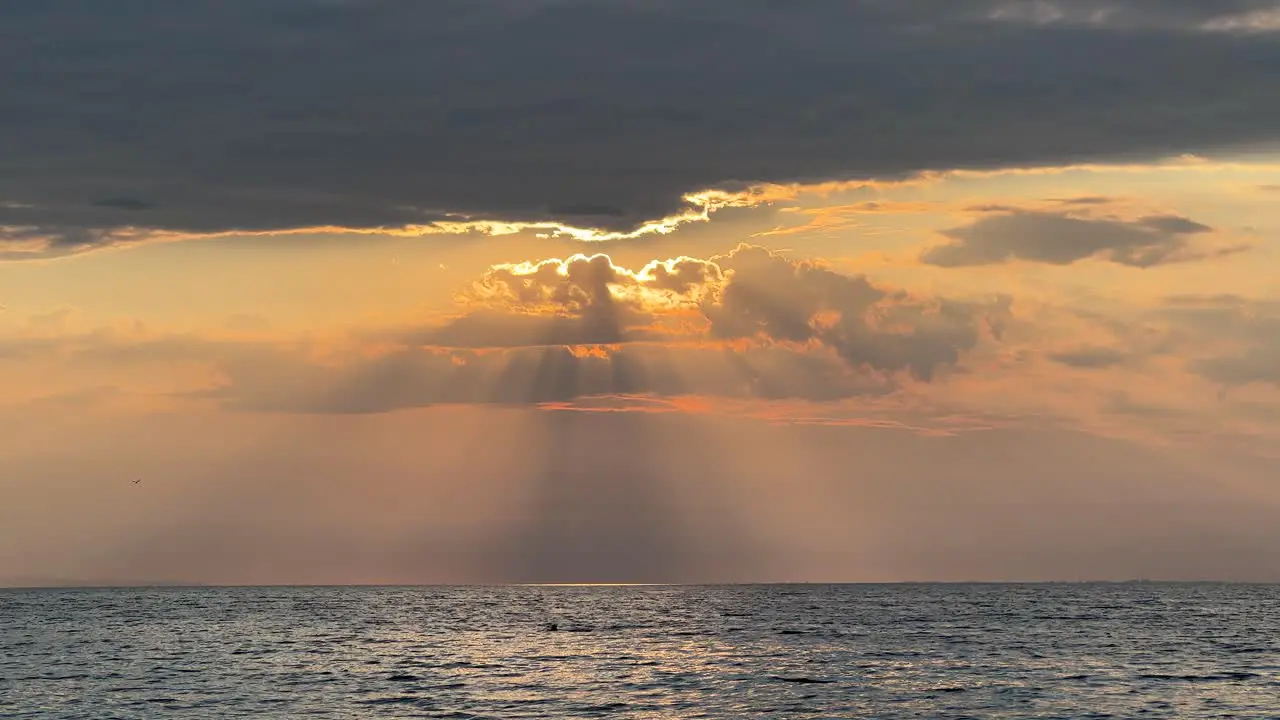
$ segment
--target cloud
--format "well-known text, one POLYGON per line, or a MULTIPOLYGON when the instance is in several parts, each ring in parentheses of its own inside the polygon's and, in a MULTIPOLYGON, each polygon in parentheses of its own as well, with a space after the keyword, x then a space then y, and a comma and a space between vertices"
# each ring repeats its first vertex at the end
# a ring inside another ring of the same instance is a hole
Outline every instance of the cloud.
POLYGON ((1174 30, 1196 30, 1208 32, 1255 32, 1277 29, 1274 20, 1278 7, 1276 0, 1182 0, 1151 2, 1147 0, 1006 0, 991 4, 990 18, 1011 22, 1044 25, 1081 25, 1115 29, 1138 28, 1160 28, 1174 30))
POLYGON ((564 260, 554 259, 533 263, 495 265, 470 290, 468 298, 527 311, 589 315, 615 312, 614 307, 625 306, 637 311, 650 307, 670 309, 696 305, 705 294, 719 285, 724 278, 721 269, 714 261, 685 257, 649 263, 637 272, 614 265, 610 257, 603 254, 588 256, 579 254, 564 260))
POLYGON ((281 374, 308 385, 273 392, 281 387, 259 374, 260 362, 227 368, 229 397, 245 408, 310 408, 316 411, 373 411, 442 403, 542 404, 605 396, 708 396, 822 401, 888 392, 909 377, 925 383, 958 366, 963 354, 997 332, 1011 310, 1007 297, 984 303, 918 297, 805 262, 793 261, 759 247, 743 245, 727 255, 704 259, 686 257, 651 262, 637 271, 617 266, 606 254, 494 266, 458 297, 468 312, 443 324, 382 336, 402 344, 395 352, 342 369, 318 368, 281 374))
POLYGON ((1200 360, 1194 364, 1194 368, 1201 374, 1210 379, 1229 385, 1242 385, 1256 382, 1280 385, 1280 346, 1260 344, 1236 355, 1216 357, 1200 360))
POLYGON ((1083 347, 1078 349, 1050 354, 1049 359, 1055 362, 1071 367, 1086 369, 1100 369, 1111 368, 1124 362, 1128 356, 1124 352, 1113 348, 1097 347, 1083 347))
POLYGON ((1280 386, 1280 303, 1228 295, 1211 296, 1179 296, 1167 298, 1159 312, 1160 316, 1171 321, 1185 351, 1190 357, 1190 366, 1193 371, 1210 380, 1228 386, 1267 383, 1280 386))
POLYGON ((137 211, 146 210, 154 208, 154 204, 134 198, 122 197, 117 197, 113 198, 105 198, 91 203, 94 207, 113 208, 122 210, 137 211))
POLYGON ((962 371, 964 356, 985 341, 996 342, 1011 313, 1007 297, 979 302, 917 295, 743 244, 728 254, 705 259, 680 257, 628 269, 601 255, 493 266, 459 294, 459 316, 417 327, 361 332, 349 340, 290 344, 244 335, 262 326, 242 318, 227 329, 235 339, 137 332, 35 333, 0 344, 0 354, 31 361, 86 362, 121 373, 128 365, 216 368, 218 379, 193 395, 247 411, 366 413, 440 404, 543 404, 606 396, 686 397, 827 400, 882 394, 912 383, 939 382, 949 373, 962 371))
POLYGON ((661 327, 663 319, 681 320, 682 311, 694 311, 705 296, 717 290, 724 279, 720 267, 711 261, 686 257, 651 262, 636 272, 615 265, 607 255, 597 254, 527 263, 495 265, 458 298, 473 310, 443 326, 425 329, 418 336, 419 343, 460 347, 519 347, 557 345, 607 344, 629 341, 662 339, 680 332, 676 326, 661 327))
POLYGON ((795 263, 760 247, 742 247, 721 263, 733 275, 716 303, 705 308, 714 336, 740 338, 761 335, 775 340, 801 343, 813 341, 832 349, 852 365, 887 371, 907 370, 919 379, 929 380, 940 367, 955 365, 961 352, 974 348, 985 325, 1008 313, 1009 301, 1005 298, 982 306, 939 299, 918 299, 903 292, 874 286, 864 277, 845 276, 806 262, 795 263))
POLYGON ((705 260, 686 257, 652 262, 636 272, 615 266, 606 254, 515 265, 496 265, 462 297, 507 311, 469 314, 423 336, 423 340, 464 347, 628 342, 709 334, 712 338, 821 346, 834 351, 850 365, 888 372, 907 371, 919 379, 929 380, 940 367, 955 365, 961 352, 974 348, 984 330, 996 327, 1009 310, 1008 298, 986 303, 968 303, 939 298, 919 298, 897 289, 875 286, 866 277, 842 275, 808 261, 793 261, 759 246, 742 245, 729 254, 705 260))
POLYGON ((1057 198, 1052 201, 1062 205, 1075 206, 1084 206, 1105 205, 1115 202, 1116 198, 1105 196, 1076 196, 1078 197, 1057 198))
POLYGON ((5 67, 5 92, 0 101, 0 224, 6 257, 63 254, 165 234, 205 234, 337 227, 367 230, 477 227, 507 231, 523 222, 552 233, 562 224, 619 237, 645 226, 654 232, 706 215, 707 202, 686 195, 711 187, 741 189, 754 183, 900 177, 924 170, 1122 161, 1238 147, 1277 139, 1280 99, 1272 89, 1280 48, 1265 31, 1273 2, 1074 2, 825 0, 794 6, 754 0, 684 4, 633 0, 409 3, 306 0, 80 3, 73 9, 39 0, 15 0, 0 7, 0 67, 5 67))
POLYGON ((1192 237, 1212 232, 1213 228, 1180 216, 1168 215, 1150 216, 1132 220, 1086 217, 1002 207, 988 207, 993 212, 968 225, 940 231, 950 242, 930 248, 922 254, 923 262, 944 267, 956 267, 997 264, 1018 260, 1063 265, 1094 258, 1135 267, 1146 267, 1218 257, 1243 251, 1245 246, 1201 248, 1191 244, 1192 237))

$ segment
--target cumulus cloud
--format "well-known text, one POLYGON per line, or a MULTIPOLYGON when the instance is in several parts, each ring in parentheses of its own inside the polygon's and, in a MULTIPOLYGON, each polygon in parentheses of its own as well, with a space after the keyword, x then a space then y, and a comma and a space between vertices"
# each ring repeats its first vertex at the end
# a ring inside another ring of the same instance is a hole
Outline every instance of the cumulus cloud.
MULTIPOLYGON (((957 368, 963 353, 997 333, 1011 311, 1008 297, 983 303, 919 297, 802 261, 793 261, 760 247, 743 245, 727 255, 704 259, 684 257, 650 263, 636 271, 618 266, 603 255, 494 266, 459 297, 473 310, 445 324, 399 336, 415 348, 395 357, 447 380, 403 383, 387 396, 442 401, 549 402, 612 394, 703 395, 824 400, 888 391, 903 373, 921 381, 933 381, 941 370, 957 368), (488 382, 491 388, 476 396, 473 389, 488 382)), ((368 374, 381 382, 404 374, 381 367, 368 374)))
POLYGON ((1169 215, 1150 216, 1132 220, 1101 218, 999 207, 986 208, 995 212, 966 225, 941 231, 951 241, 925 250, 921 258, 925 263, 946 267, 989 265, 1018 260, 1063 265, 1094 258, 1135 267, 1145 267, 1217 257, 1243 251, 1246 246, 1202 247, 1193 243, 1193 237, 1213 232, 1213 228, 1181 216, 1169 215))
POLYGON ((667 397, 695 395, 734 398, 828 400, 884 393, 915 383, 940 381, 947 372, 962 372, 963 357, 984 339, 995 340, 1011 312, 1007 297, 978 302, 919 296, 745 244, 725 255, 705 259, 679 257, 628 270, 602 255, 493 266, 460 294, 460 316, 416 328, 362 334, 328 348, 289 347, 259 339, 215 340, 190 336, 136 337, 105 333, 34 336, 0 345, 0 356, 82 358, 114 367, 139 362, 216 366, 220 381, 196 394, 240 409, 297 412, 376 412, 446 403, 540 404, 616 395, 667 397))
POLYGON ((900 291, 876 287, 864 277, 845 276, 806 262, 793 263, 760 247, 742 247, 722 263, 733 274, 717 302, 705 308, 714 335, 731 338, 761 335, 777 340, 801 343, 813 341, 832 349, 851 364, 886 371, 906 370, 926 381, 941 367, 955 365, 960 353, 975 346, 984 327, 994 327, 1010 307, 1006 297, 982 306, 939 299, 918 299, 900 291))
POLYGON ((652 262, 636 272, 615 265, 607 254, 590 255, 576 255, 565 260, 553 259, 535 263, 503 264, 493 266, 485 276, 472 287, 466 297, 483 302, 492 301, 521 310, 586 315, 612 311, 617 304, 639 309, 648 307, 673 308, 695 305, 702 296, 719 285, 723 277, 720 267, 712 261, 685 257, 652 262))
POLYGON ((423 340, 467 347, 619 342, 707 334, 717 339, 820 346, 831 350, 852 366, 887 372, 907 371, 919 379, 930 380, 939 368, 955 365, 961 353, 974 347, 985 330, 996 329, 1009 310, 1009 298, 970 304, 941 298, 918 298, 900 290, 878 286, 862 276, 843 275, 807 261, 793 261, 759 246, 742 245, 731 253, 706 260, 685 257, 650 263, 637 272, 615 266, 606 254, 494 267, 463 296, 464 300, 483 303, 490 312, 469 314, 423 336, 423 340))
POLYGON ((705 296, 716 291, 724 280, 720 267, 711 261, 686 257, 651 262, 637 272, 615 265, 607 255, 597 254, 527 263, 495 265, 458 298, 473 310, 443 326, 425 329, 417 335, 420 343, 459 347, 518 347, 552 345, 608 344, 646 339, 653 340, 681 334, 680 324, 705 296))
POLYGON ((836 178, 897 177, 927 169, 981 168, 1165 156, 1274 140, 1280 127, 1280 96, 1272 92, 1280 48, 1264 30, 1273 2, 931 0, 910 3, 869 0, 786 3, 732 0, 691 4, 630 0, 343 2, 309 0, 77 3, 74 8, 38 0, 16 0, 0 6, 0 60, 6 88, 0 99, 0 232, 6 257, 68 253, 163 233, 263 232, 331 226, 368 230, 477 227, 500 232, 526 221, 553 232, 558 223, 616 233, 671 228, 661 217, 702 218, 712 203, 685 195, 706 188, 836 178))

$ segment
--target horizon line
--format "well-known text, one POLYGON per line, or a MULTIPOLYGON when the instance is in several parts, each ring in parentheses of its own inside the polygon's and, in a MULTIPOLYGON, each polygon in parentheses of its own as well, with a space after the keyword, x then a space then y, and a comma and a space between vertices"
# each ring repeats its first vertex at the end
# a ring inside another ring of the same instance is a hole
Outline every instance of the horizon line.
POLYGON ((1120 580, 1109 579, 1055 580, 908 580, 886 581, 761 581, 739 582, 499 582, 441 583, 210 583, 188 582, 114 583, 24 584, 0 583, 0 590, 127 590, 166 589, 246 589, 406 588, 517 588, 670 587, 749 587, 772 586, 865 586, 956 585, 1136 585, 1140 584, 1185 585, 1207 584, 1222 585, 1280 585, 1280 580, 1168 579, 1133 578, 1120 580))

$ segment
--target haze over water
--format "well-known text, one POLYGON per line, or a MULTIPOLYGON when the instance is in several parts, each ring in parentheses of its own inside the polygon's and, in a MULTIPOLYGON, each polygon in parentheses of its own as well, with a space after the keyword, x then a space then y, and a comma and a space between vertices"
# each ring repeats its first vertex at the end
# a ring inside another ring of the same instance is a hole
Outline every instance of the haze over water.
POLYGON ((1280 710, 1280 585, 1132 584, 380 587, 9 590, 0 592, 0 716, 19 718, 437 717, 442 718, 908 718, 1275 718, 1280 710))

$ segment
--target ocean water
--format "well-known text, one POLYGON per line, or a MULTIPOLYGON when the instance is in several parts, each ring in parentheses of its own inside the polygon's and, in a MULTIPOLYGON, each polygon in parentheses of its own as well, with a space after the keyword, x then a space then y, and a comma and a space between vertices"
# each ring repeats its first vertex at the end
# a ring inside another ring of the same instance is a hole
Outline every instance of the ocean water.
POLYGON ((1139 583, 1012 585, 856 585, 407 588, 221 588, 0 591, 0 716, 7 718, 292 718, 307 717, 570 718, 1280 718, 1280 586, 1139 583))

